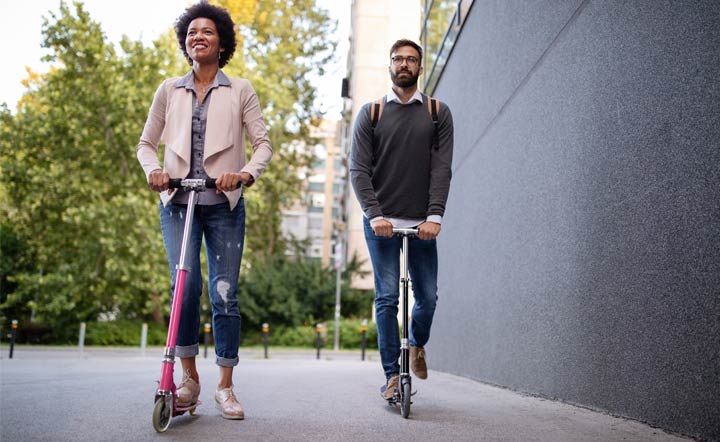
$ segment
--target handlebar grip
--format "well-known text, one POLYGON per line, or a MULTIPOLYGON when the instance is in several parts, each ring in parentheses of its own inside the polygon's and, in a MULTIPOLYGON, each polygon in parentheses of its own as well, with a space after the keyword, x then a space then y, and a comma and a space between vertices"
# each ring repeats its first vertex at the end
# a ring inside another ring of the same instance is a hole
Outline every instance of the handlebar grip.
MULTIPOLYGON (((212 178, 206 179, 205 186, 205 187, 209 189, 215 189, 216 187, 216 179, 212 178)), ((241 181, 238 181, 236 188, 237 189, 241 188, 243 184, 241 181)))
MULTIPOLYGON (((169 182, 169 188, 174 189, 184 188, 183 183, 184 179, 178 178, 171 178, 169 182)), ((207 189, 216 189, 216 179, 212 178, 207 178, 204 183, 204 187, 207 189)), ((239 181, 236 188, 240 188, 242 186, 242 182, 239 181)))
MULTIPOLYGON (((205 186, 205 187, 209 189, 215 189, 216 187, 216 179, 212 178, 206 179, 205 186)), ((241 181, 238 181, 236 188, 237 189, 241 188, 243 184, 241 181)))

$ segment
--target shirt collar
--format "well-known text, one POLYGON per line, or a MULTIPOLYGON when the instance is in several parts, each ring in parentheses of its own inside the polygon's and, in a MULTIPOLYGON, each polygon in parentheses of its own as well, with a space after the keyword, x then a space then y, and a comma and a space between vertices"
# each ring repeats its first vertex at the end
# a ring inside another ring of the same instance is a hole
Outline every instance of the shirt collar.
MULTIPOLYGON (((194 90, 194 80, 193 71, 191 70, 186 74, 177 80, 175 87, 179 88, 183 87, 187 89, 194 90)), ((218 70, 218 71, 211 87, 214 88, 220 86, 231 86, 231 83, 228 77, 224 74, 222 70, 218 70)))
POLYGON ((417 89, 415 92, 407 103, 402 103, 402 102, 395 92, 391 88, 391 91, 387 94, 386 99, 387 102, 395 101, 400 104, 410 104, 415 101, 423 102, 422 94, 417 89))

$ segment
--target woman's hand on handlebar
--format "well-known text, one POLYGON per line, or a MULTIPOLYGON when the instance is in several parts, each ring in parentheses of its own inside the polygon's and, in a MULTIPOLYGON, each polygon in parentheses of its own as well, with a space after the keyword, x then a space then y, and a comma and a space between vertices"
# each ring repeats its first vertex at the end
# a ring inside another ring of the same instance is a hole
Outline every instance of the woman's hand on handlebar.
POLYGON ((215 186, 218 192, 225 191, 233 191, 240 187, 238 183, 242 183, 243 186, 248 187, 253 184, 254 180, 251 174, 245 172, 235 173, 227 172, 221 174, 216 180, 215 186))
POLYGON ((436 238, 440 232, 441 228, 441 225, 433 222, 426 221, 418 226, 418 237, 422 240, 431 240, 436 238))
POLYGON ((161 192, 169 188, 170 177, 168 173, 161 169, 154 169, 148 176, 148 184, 151 189, 156 192, 161 192))

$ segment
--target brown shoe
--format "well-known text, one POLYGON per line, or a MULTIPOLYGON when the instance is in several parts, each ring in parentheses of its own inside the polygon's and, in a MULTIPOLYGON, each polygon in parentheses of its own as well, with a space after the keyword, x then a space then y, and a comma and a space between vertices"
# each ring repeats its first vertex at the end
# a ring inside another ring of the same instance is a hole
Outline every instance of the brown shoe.
POLYGON ((198 400, 200 392, 200 384, 190 377, 190 370, 185 370, 182 380, 176 392, 178 406, 189 406, 195 404, 198 400))
POLYGON ((224 419, 234 419, 239 420, 244 419, 244 411, 241 405, 235 396, 232 387, 216 390, 215 395, 216 408, 220 410, 224 419))
POLYGON ((420 379, 427 379, 428 374, 427 370, 426 359, 426 355, 425 351, 423 347, 410 346, 410 366, 414 374, 420 379))
POLYGON ((381 387, 381 395, 384 399, 389 400, 393 398, 398 386, 399 376, 395 375, 388 379, 386 385, 381 387))

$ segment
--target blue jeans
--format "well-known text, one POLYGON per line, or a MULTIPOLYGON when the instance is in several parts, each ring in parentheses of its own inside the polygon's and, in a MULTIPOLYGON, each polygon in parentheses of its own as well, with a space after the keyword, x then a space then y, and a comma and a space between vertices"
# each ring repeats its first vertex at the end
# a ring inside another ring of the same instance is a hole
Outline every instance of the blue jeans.
MULTIPOLYGON (((400 368, 398 360, 400 356, 400 331, 397 317, 400 292, 400 258, 402 246, 402 237, 380 237, 375 235, 368 220, 364 217, 364 232, 374 273, 376 318, 378 342, 382 365, 387 378, 399 374, 400 368)), ((409 330, 410 345, 422 347, 428 342, 437 300, 437 284, 438 262, 436 240, 425 241, 412 236, 409 240, 409 271, 415 300, 409 330)))
MULTIPOLYGON (((212 308, 213 332, 217 365, 225 367, 234 367, 238 362, 238 350, 240 334, 240 316, 237 297, 239 273, 244 243, 245 221, 244 199, 240 199, 237 206, 231 211, 227 202, 215 205, 196 205, 185 264, 191 268, 187 273, 178 333, 177 337, 176 356, 182 358, 195 357, 199 351, 200 311, 200 298, 202 294, 202 274, 200 266, 200 248, 204 236, 208 265, 208 291, 212 308)), ((180 256, 187 205, 179 204, 170 204, 166 207, 160 202, 160 220, 171 276, 171 295, 174 291, 177 269, 180 256)))

